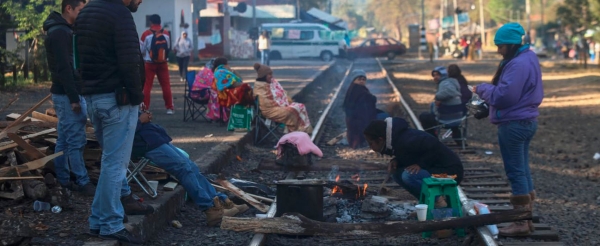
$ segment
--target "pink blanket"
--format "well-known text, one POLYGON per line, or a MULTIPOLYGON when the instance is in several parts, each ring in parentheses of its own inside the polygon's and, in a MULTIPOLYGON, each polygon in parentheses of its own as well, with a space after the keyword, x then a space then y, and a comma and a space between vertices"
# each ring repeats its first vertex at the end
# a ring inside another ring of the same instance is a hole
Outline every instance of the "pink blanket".
POLYGON ((304 155, 311 153, 318 156, 318 157, 322 157, 323 155, 322 151, 312 142, 309 135, 304 132, 296 131, 283 135, 276 145, 277 151, 277 156, 280 157, 282 149, 281 150, 281 145, 288 143, 293 144, 297 147, 299 154, 304 155))

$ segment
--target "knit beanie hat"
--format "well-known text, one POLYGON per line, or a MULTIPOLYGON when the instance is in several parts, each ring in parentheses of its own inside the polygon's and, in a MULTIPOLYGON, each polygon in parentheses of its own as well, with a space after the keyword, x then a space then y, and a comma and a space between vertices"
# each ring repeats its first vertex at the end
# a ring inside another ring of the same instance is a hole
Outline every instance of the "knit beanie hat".
POLYGON ((360 69, 356 69, 352 71, 348 77, 350 80, 351 78, 351 82, 355 80, 358 77, 362 77, 360 76, 367 78, 366 72, 364 70, 360 69))
POLYGON ((522 38, 525 34, 524 28, 518 23, 507 23, 498 29, 494 38, 495 45, 512 44, 522 44, 523 41, 522 38))
POLYGON ((257 78, 263 78, 270 73, 272 73, 272 69, 268 66, 263 64, 257 63, 254 64, 254 69, 256 70, 257 74, 257 78))
POLYGON ((432 77, 434 72, 438 72, 440 75, 441 76, 440 81, 445 79, 448 78, 448 73, 446 67, 442 66, 437 66, 439 67, 435 67, 432 71, 432 77))

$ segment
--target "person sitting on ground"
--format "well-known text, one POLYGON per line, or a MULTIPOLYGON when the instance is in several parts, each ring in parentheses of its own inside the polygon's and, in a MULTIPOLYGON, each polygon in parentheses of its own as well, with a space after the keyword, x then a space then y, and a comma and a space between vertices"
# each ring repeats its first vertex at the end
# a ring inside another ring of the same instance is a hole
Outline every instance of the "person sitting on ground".
MULTIPOLYGON (((466 112, 466 105, 461 102, 461 89, 457 80, 453 78, 449 78, 446 68, 442 66, 437 66, 432 72, 433 81, 437 83, 437 90, 435 96, 435 102, 431 104, 430 112, 425 112, 420 115, 419 119, 423 127, 427 132, 436 137, 438 136, 436 125, 442 124, 446 124, 457 125, 452 128, 452 138, 457 139, 463 138, 461 132, 458 126, 457 126, 459 122, 466 112)), ((457 144, 461 146, 462 142, 457 140, 457 144)))
POLYGON ((214 80, 212 86, 213 90, 217 92, 218 102, 225 113, 221 113, 221 116, 224 122, 228 122, 229 111, 230 107, 236 104, 247 105, 253 105, 252 89, 249 85, 243 82, 240 76, 235 73, 228 64, 228 60, 224 57, 220 57, 215 59, 213 66, 214 80))
POLYGON ((260 110, 263 116, 276 122, 285 124, 287 128, 290 132, 297 131, 302 131, 311 134, 312 132, 312 127, 304 104, 293 102, 287 95, 285 91, 279 83, 273 77, 273 72, 270 67, 263 64, 255 63, 254 68, 257 73, 257 78, 254 84, 253 96, 258 97, 260 110))
POLYGON ((384 120, 373 120, 364 131, 365 137, 371 149, 377 153, 388 155, 393 157, 389 164, 388 170, 395 181, 407 190, 410 194, 419 199, 421 192, 422 180, 436 174, 456 175, 455 180, 459 185, 463 178, 463 166, 459 156, 436 138, 425 132, 409 128, 408 122, 401 118, 393 118, 389 117, 384 120))
POLYGON ((448 66, 448 74, 450 78, 452 78, 456 79, 460 86, 461 97, 461 101, 462 105, 465 105, 464 110, 465 114, 467 109, 466 104, 471 100, 473 93, 469 88, 468 86, 468 82, 464 76, 463 77, 462 72, 458 65, 454 64, 452 64, 448 66))
MULTIPOLYGON (((207 105, 208 109, 206 114, 207 118, 213 121, 221 120, 221 114, 224 114, 224 110, 220 108, 218 101, 217 90, 213 90, 214 75, 213 70, 215 59, 215 57, 205 64, 202 70, 196 73, 196 75, 191 91, 193 92, 195 91, 202 92, 203 90, 208 92, 209 100, 207 105)), ((199 97, 203 97, 208 96, 201 93, 197 93, 199 97)), ((194 96, 193 94, 190 95, 194 96)))
MULTIPOLYGON (((351 148, 356 149, 362 147, 365 142, 363 132, 366 127, 372 120, 376 119, 378 114, 382 112, 376 108, 377 98, 371 94, 369 90, 366 86, 367 78, 364 70, 357 69, 353 71, 348 78, 353 80, 346 93, 343 105, 346 116, 346 120, 347 132, 346 137, 351 148)), ((384 115, 381 119, 385 119, 388 115, 384 115)))
POLYGON ((242 213, 249 209, 247 205, 235 205, 225 194, 216 192, 215 188, 208 181, 200 172, 196 164, 183 154, 182 151, 170 143, 172 141, 171 137, 167 134, 166 130, 157 124, 151 122, 153 116, 148 112, 142 112, 139 117, 135 133, 132 156, 135 157, 144 157, 148 159, 155 165, 163 169, 176 178, 185 189, 187 193, 201 210, 206 214, 208 226, 215 226, 221 222, 223 216, 234 216, 239 213, 242 213))

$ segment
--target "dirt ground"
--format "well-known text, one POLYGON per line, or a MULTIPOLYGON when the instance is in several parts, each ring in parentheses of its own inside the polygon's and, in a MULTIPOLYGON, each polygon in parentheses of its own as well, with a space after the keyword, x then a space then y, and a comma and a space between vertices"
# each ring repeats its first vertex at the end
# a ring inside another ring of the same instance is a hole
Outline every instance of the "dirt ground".
MULTIPOLYGON (((568 245, 600 245, 600 237, 595 228, 600 222, 598 207, 600 203, 600 193, 598 182, 600 178, 600 162, 593 159, 594 153, 599 152, 598 141, 600 134, 597 127, 600 114, 600 69, 596 67, 585 70, 577 68, 571 64, 565 64, 542 61, 542 68, 545 97, 540 109, 537 132, 530 146, 530 165, 538 197, 535 209, 541 216, 543 222, 557 228, 561 241, 568 245)), ((409 95, 407 99, 415 108, 423 110, 432 99, 434 87, 429 75, 433 65, 409 70, 390 64, 388 68, 395 78, 398 89, 409 95)), ((488 119, 469 121, 469 145, 479 150, 473 159, 484 159, 486 165, 503 173, 503 166, 498 144, 496 127, 490 124, 488 119), (491 150, 494 154, 490 156, 484 156, 483 150, 491 150)), ((495 71, 497 61, 472 63, 462 62, 458 63, 470 84, 476 84, 490 81, 495 71)), ((434 65, 448 65, 451 62, 440 62, 434 65)))

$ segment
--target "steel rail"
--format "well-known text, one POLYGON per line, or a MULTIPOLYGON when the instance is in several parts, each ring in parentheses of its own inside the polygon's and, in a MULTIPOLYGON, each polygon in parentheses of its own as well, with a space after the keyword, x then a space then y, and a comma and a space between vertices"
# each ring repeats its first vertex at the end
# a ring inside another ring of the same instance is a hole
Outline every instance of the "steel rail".
MULTIPOLYGON (((389 76, 387 72, 378 58, 376 59, 382 71, 385 75, 390 85, 393 89, 396 96, 400 98, 400 101, 405 110, 409 115, 410 119, 417 130, 424 130, 418 119, 406 101, 404 100, 399 91, 389 76)), ((478 235, 486 246, 498 246, 498 244, 494 238, 489 230, 484 226, 475 228, 478 235)), ((460 199, 463 209, 464 214, 470 215, 474 215, 465 210, 470 199, 466 195, 460 186, 458 186, 459 199, 460 199)))

